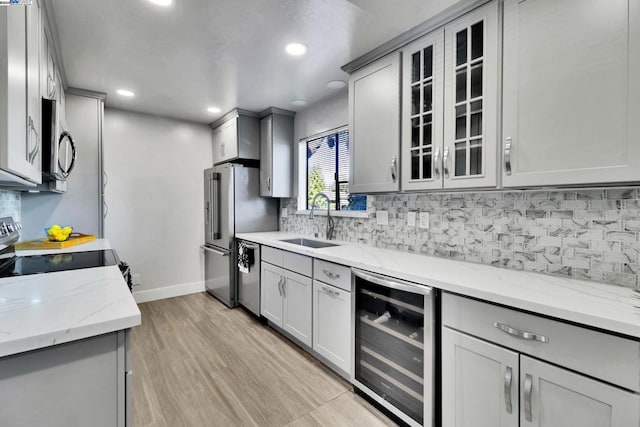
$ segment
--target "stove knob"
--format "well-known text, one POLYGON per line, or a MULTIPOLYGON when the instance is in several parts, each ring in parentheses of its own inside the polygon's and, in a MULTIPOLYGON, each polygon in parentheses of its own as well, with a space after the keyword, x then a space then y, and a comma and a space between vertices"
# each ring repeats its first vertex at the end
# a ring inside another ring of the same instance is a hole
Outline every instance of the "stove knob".
POLYGON ((15 224, 17 230, 21 230, 22 228, 22 227, 21 223, 17 222, 15 224))
POLYGON ((9 224, 8 223, 7 228, 10 233, 12 233, 16 230, 15 229, 13 224, 9 224))
POLYGON ((8 234, 8 232, 6 224, 3 222, 4 223, 0 223, 0 236, 4 236, 4 235, 8 234))

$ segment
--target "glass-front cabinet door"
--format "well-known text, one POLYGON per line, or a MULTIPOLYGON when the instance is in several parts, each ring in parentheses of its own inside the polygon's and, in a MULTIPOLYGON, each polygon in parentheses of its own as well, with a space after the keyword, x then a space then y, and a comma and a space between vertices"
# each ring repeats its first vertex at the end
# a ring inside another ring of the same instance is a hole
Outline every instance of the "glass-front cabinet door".
POLYGON ((444 184, 444 188, 489 187, 496 187, 497 127, 498 70, 498 3, 494 1, 464 16, 445 27, 444 114, 444 148, 442 152, 444 184))
POLYGON ((439 189, 443 186, 442 173, 443 107, 444 77, 444 30, 440 29, 403 48, 403 68, 402 143, 402 189, 407 190, 439 189))

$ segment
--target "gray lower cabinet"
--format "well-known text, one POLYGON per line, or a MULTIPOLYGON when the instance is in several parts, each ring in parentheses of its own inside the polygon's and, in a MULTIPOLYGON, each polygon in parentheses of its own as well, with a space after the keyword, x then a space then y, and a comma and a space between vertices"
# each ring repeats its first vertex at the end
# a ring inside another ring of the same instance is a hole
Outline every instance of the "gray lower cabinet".
POLYGON ((638 426, 640 419, 640 342, 611 335, 489 304, 444 293, 442 301, 442 427, 625 427, 638 426))
POLYGON ((512 351, 458 332, 445 327, 442 332, 442 373, 443 377, 442 388, 443 426, 470 427, 518 427, 519 418, 518 379, 518 354, 512 351))
MULTIPOLYGON (((294 259, 308 259, 306 257, 271 248, 263 248, 263 258, 279 264, 275 265, 265 261, 261 261, 261 284, 260 313, 274 325, 307 347, 312 347, 312 278, 287 269, 296 267, 294 259), (270 252, 280 257, 280 260, 270 259, 270 252), (294 264, 289 264, 289 258, 294 264)), ((306 273, 302 268, 298 272, 306 273)))
POLYGON ((64 427, 75 426, 110 427, 125 427, 131 424, 131 400, 126 398, 131 395, 131 373, 129 355, 129 331, 125 330, 5 357, 0 360, 0 424, 7 427, 30 426, 64 427))

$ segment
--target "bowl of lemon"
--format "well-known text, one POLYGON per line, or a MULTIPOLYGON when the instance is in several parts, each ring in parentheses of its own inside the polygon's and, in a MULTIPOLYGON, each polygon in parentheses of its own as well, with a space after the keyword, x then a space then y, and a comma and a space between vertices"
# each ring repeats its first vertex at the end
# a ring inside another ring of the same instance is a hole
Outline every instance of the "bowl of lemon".
POLYGON ((73 228, 69 226, 61 227, 60 225, 56 224, 44 230, 47 234, 49 241, 58 242, 62 242, 67 240, 70 236, 73 230, 73 228))

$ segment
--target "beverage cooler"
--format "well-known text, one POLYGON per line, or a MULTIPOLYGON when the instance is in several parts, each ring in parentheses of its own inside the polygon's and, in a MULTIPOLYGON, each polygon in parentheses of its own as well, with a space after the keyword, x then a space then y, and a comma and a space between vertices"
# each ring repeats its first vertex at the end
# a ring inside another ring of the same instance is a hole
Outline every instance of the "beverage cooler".
POLYGON ((358 390, 380 404, 406 423, 413 426, 432 426, 434 418, 434 359, 435 355, 434 322, 434 290, 429 287, 359 270, 353 269, 355 281, 355 355, 354 384, 358 390))

